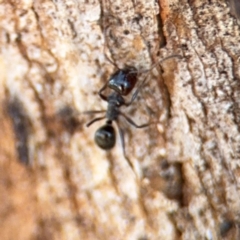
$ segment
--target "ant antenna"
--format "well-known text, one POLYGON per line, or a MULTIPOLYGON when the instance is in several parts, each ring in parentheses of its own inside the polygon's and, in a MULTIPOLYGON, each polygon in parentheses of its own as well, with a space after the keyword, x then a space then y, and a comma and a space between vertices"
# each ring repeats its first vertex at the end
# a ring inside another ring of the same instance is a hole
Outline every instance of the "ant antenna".
MULTIPOLYGON (((131 100, 127 103, 124 104, 127 106, 128 106, 132 104, 132 103, 136 98, 139 92, 146 82, 148 78, 147 77, 149 76, 146 76, 132 96, 131 100)), ((159 64, 162 62, 175 57, 182 59, 182 56, 180 55, 173 55, 169 56, 158 61, 149 69, 147 70, 145 70, 145 72, 149 72, 150 71, 154 68, 159 64)))
POLYGON ((127 121, 129 123, 136 128, 143 128, 147 127, 151 124, 154 124, 152 123, 148 123, 139 125, 135 123, 132 119, 125 115, 124 113, 120 112, 120 115, 124 117, 127 121))
POLYGON ((86 126, 88 127, 94 123, 103 119, 105 119, 105 116, 101 117, 99 117, 92 120, 88 123, 87 124, 86 126))
MULTIPOLYGON (((106 16, 104 11, 105 7, 104 8, 105 2, 105 0, 101 0, 101 6, 102 6, 101 10, 102 14, 101 13, 102 21, 102 27, 104 42, 104 53, 105 57, 107 60, 108 61, 114 66, 118 69, 119 69, 119 68, 115 62, 114 64, 114 61, 107 55, 106 51, 107 45, 106 36, 108 25, 107 27, 106 20, 106 16)), ((117 19, 116 17, 110 14, 107 15, 112 18, 117 19)))

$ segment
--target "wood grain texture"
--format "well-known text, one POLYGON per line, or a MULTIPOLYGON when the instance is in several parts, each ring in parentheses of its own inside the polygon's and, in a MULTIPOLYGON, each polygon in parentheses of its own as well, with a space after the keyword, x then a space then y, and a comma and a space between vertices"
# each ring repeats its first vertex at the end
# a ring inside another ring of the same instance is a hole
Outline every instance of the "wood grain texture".
POLYGON ((239 239, 240 208, 239 175, 240 145, 239 131, 240 113, 239 109, 240 53, 240 27, 235 17, 231 15, 228 1, 187 1, 183 0, 149 1, 108 0, 96 1, 75 1, 24 0, 20 1, 1 1, 0 6, 0 98, 1 102, 0 117, 2 126, 0 132, 0 197, 1 201, 0 216, 0 239, 97 239, 131 240, 150 239, 239 239), (126 152, 135 169, 130 167, 123 155, 119 138, 114 149, 108 152, 103 151, 94 144, 94 133, 105 121, 98 122, 87 128, 85 124, 93 118, 83 111, 106 109, 106 103, 96 94, 116 68, 105 58, 106 53, 118 68, 133 66, 139 70, 139 84, 146 76, 148 80, 133 105, 121 110, 138 123, 157 122, 144 129, 137 129, 120 119, 125 130, 126 152), (174 54, 182 55, 181 59, 175 57, 159 61, 174 54))

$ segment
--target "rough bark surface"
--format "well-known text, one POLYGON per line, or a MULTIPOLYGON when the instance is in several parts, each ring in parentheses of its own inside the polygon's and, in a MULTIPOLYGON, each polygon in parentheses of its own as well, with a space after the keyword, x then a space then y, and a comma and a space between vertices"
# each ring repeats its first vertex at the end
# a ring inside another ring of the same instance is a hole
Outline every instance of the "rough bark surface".
POLYGON ((1 122, 0 139, 0 233, 1 239, 93 239, 135 240, 152 239, 239 239, 240 205, 240 136, 239 132, 240 116, 239 102, 240 60, 240 27, 236 18, 230 14, 228 2, 221 0, 202 0, 188 1, 184 0, 148 1, 115 0, 87 1, 13 0, 0 2, 0 98, 1 102, 0 115, 1 122), (94 132, 104 124, 104 120, 95 123, 87 129, 86 123, 96 116, 82 113, 86 111, 106 109, 107 103, 101 100, 97 93, 117 67, 122 68, 133 65, 139 72, 138 86, 146 76, 147 81, 132 105, 121 110, 138 123, 152 122, 148 128, 136 129, 120 117, 120 123, 125 131, 126 153, 134 168, 133 170, 123 155, 119 136, 114 150, 106 152, 98 148, 94 142, 94 132), (183 56, 164 59, 173 55, 183 56), (105 58, 106 53, 113 63, 105 58))

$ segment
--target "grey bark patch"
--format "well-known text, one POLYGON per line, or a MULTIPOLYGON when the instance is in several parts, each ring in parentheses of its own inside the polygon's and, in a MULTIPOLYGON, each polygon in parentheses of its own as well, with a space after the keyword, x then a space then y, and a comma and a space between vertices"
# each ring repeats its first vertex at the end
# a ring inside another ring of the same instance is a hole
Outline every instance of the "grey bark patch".
POLYGON ((15 134, 16 142, 16 147, 18 155, 19 161, 23 164, 28 165, 29 163, 28 141, 29 135, 29 121, 28 117, 25 112, 21 102, 20 102, 18 98, 13 98, 15 99, 10 100, 7 105, 7 110, 10 117, 12 121, 13 129, 15 134))

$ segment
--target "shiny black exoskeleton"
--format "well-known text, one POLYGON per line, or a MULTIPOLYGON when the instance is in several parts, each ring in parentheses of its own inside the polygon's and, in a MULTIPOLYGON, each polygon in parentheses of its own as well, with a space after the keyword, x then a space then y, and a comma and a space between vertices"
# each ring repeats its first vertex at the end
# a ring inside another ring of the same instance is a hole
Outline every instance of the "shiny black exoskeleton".
POLYGON ((135 86, 137 81, 137 75, 138 73, 136 69, 132 67, 130 68, 122 69, 118 69, 114 74, 113 73, 109 80, 103 87, 100 91, 100 95, 104 89, 105 90, 108 87, 113 90, 119 93, 120 95, 125 96, 129 94, 135 86))
MULTIPOLYGON (((92 114, 105 112, 105 116, 96 118, 91 121, 86 125, 89 126, 95 122, 101 120, 105 118, 107 119, 106 124, 101 127, 96 131, 95 136, 95 141, 97 145, 101 148, 105 150, 108 150, 114 147, 116 142, 116 133, 114 128, 112 124, 114 120, 115 121, 118 127, 119 132, 125 158, 127 159, 125 152, 124 133, 122 128, 121 128, 118 120, 120 116, 124 117, 130 124, 137 128, 143 128, 149 126, 149 123, 140 125, 138 125, 132 120, 122 112, 120 111, 120 107, 129 105, 129 103, 126 103, 125 100, 122 95, 121 95, 117 92, 113 92, 107 97, 103 95, 100 95, 100 89, 99 94, 102 98, 104 100, 108 102, 108 106, 106 111, 91 111, 85 112, 92 114)), ((130 161, 128 161, 131 167, 133 167, 130 161)))
POLYGON ((106 124, 98 129, 95 134, 95 141, 99 147, 105 150, 107 150, 111 149, 115 146, 116 140, 116 135, 114 127, 113 128, 112 123, 111 121, 107 121, 106 124))
POLYGON ((142 87, 145 82, 146 82, 147 78, 144 79, 140 85, 136 90, 132 96, 130 102, 125 102, 123 96, 126 96, 132 91, 136 84, 138 80, 138 75, 139 71, 133 67, 128 67, 124 69, 119 69, 113 74, 111 76, 107 83, 102 87, 98 93, 101 98, 106 101, 109 102, 109 97, 103 94, 104 90, 108 88, 116 92, 118 96, 121 96, 124 102, 122 105, 129 106, 135 99, 136 98, 139 91, 142 87))

